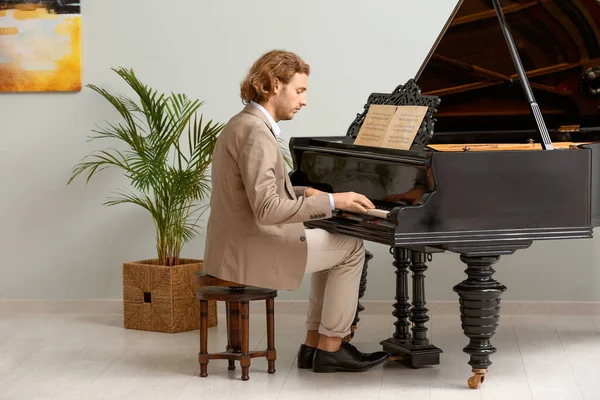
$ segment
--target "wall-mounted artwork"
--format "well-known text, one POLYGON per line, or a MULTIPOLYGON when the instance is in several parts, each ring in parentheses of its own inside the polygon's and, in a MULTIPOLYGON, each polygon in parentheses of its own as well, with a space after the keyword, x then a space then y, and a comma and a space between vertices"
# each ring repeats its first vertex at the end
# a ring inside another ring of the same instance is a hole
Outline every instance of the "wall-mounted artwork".
POLYGON ((0 92, 80 91, 81 86, 80 0, 0 0, 0 92))

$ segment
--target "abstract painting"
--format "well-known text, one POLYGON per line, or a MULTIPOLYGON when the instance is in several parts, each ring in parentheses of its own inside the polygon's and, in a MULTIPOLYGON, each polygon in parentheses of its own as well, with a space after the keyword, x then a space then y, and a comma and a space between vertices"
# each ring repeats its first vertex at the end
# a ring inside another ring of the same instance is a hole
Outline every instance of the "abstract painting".
POLYGON ((81 77, 80 0, 0 0, 0 92, 20 92, 75 91, 81 90, 81 77))

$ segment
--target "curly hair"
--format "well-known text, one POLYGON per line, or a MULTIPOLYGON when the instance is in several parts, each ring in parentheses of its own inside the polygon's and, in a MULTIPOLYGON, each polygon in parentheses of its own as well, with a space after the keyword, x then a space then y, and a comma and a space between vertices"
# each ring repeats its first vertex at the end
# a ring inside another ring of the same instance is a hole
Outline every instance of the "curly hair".
POLYGON ((244 79, 241 83, 240 95, 244 104, 254 101, 259 103, 267 100, 269 96, 273 91, 273 84, 276 77, 282 84, 287 84, 296 73, 310 74, 310 66, 294 53, 282 50, 272 50, 261 56, 253 65, 244 79))

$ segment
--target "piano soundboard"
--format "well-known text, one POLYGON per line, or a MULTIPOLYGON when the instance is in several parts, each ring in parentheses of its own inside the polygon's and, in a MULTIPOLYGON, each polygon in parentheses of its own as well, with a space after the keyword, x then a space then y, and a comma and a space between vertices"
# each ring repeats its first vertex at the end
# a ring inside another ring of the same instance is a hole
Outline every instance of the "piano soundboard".
MULTIPOLYGON (((449 144, 431 144, 427 146, 436 151, 450 152, 465 151, 524 151, 543 150, 541 143, 529 142, 531 143, 471 143, 449 144)), ((573 149, 585 144, 590 144, 590 142, 555 142, 553 144, 555 149, 563 150, 568 149, 573 149)))

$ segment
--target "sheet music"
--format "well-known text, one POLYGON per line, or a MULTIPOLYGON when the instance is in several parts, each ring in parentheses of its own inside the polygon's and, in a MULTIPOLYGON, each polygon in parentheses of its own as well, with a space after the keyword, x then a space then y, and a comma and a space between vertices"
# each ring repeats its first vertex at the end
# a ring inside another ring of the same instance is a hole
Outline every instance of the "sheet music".
POLYGON ((371 105, 355 141, 354 144, 375 147, 382 147, 409 150, 420 127, 427 110, 427 106, 404 106, 382 105, 371 105))

